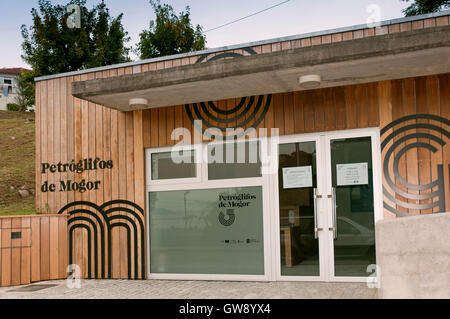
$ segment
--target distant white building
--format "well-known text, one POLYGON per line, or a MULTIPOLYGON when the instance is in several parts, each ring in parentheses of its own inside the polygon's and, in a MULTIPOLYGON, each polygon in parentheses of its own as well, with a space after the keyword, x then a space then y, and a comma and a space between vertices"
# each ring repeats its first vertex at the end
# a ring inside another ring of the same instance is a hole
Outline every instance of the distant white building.
POLYGON ((0 68, 0 110, 7 110, 7 104, 12 103, 17 103, 18 91, 18 79, 22 72, 23 68, 0 68))

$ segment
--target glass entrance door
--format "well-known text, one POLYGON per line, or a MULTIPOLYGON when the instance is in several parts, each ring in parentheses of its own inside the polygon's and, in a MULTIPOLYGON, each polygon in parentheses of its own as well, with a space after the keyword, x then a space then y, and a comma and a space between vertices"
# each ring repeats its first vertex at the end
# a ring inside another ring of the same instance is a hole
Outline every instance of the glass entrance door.
POLYGON ((330 261, 330 279, 364 279, 369 275, 368 266, 376 263, 375 258, 375 220, 373 140, 373 136, 349 136, 335 137, 329 136, 327 140, 327 153, 328 169, 327 188, 330 196, 329 201, 330 206, 328 220, 331 225, 329 229, 330 261))
POLYGON ((364 281, 370 273, 366 272, 368 266, 375 263, 375 236, 374 232, 375 212, 380 208, 374 205, 376 187, 380 187, 378 178, 374 178, 379 171, 373 163, 378 163, 374 158, 374 149, 376 135, 374 131, 358 131, 328 134, 318 134, 309 138, 301 137, 286 137, 281 140, 278 149, 279 168, 278 173, 278 197, 279 201, 277 227, 278 239, 277 256, 278 280, 310 280, 329 281, 333 280, 352 281, 364 281))
POLYGON ((323 252, 327 250, 326 245, 326 235, 323 231, 323 225, 326 221, 324 211, 326 203, 320 200, 322 194, 325 190, 323 163, 324 159, 322 138, 318 135, 304 138, 284 137, 278 148, 278 194, 279 202, 277 224, 277 231, 279 235, 277 246, 277 267, 280 280, 325 280, 326 268, 327 264, 323 252))

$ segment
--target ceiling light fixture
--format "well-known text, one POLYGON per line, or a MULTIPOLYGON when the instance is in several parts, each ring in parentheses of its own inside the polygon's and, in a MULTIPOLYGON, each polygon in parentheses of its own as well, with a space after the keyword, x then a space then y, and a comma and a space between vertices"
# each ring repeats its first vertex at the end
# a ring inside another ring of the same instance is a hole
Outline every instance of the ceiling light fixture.
POLYGON ((300 77, 299 79, 299 83, 301 87, 307 89, 311 89, 319 87, 321 83, 321 79, 320 75, 312 74, 308 75, 305 75, 300 77))
POLYGON ((133 98, 129 100, 129 106, 132 107, 137 107, 148 106, 148 100, 144 98, 133 98))

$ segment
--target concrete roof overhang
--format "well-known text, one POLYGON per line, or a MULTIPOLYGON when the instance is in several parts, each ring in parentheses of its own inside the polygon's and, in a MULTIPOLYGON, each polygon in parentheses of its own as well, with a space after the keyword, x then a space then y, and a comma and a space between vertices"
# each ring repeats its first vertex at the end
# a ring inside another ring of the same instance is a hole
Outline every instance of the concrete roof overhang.
POLYGON ((298 83, 299 76, 309 74, 317 74, 321 76, 321 88, 330 87, 450 72, 450 26, 443 26, 396 33, 340 42, 223 60, 212 61, 160 70, 93 80, 81 81, 72 83, 72 96, 122 111, 160 107, 255 95, 303 90, 298 83), (134 98, 146 98, 149 106, 129 107, 129 100, 134 98))

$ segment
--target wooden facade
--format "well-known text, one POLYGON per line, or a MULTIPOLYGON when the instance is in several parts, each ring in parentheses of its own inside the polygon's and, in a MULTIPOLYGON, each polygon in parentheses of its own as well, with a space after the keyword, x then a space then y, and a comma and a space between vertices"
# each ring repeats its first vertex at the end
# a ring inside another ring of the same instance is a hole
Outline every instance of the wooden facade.
POLYGON ((63 215, 41 215, 39 216, 30 216, 0 217, 0 287, 12 286, 28 284, 32 282, 67 278, 67 256, 68 252, 67 227, 67 217, 63 215))
MULTIPOLYGON (((212 126, 235 128, 244 123, 244 128, 278 128, 280 135, 286 135, 372 127, 384 128, 397 119, 420 114, 434 115, 445 120, 437 122, 431 118, 408 118, 396 125, 401 127, 414 123, 432 124, 448 132, 449 128, 447 122, 450 117, 450 73, 322 89, 257 96, 246 114, 220 114, 207 102, 204 106, 180 105, 124 113, 75 98, 71 94, 71 82, 145 72, 189 64, 202 63, 224 54, 221 58, 232 58, 231 53, 247 56, 250 51, 236 50, 167 60, 105 70, 40 80, 36 85, 36 205, 39 210, 48 214, 67 214, 78 217, 72 231, 69 220, 69 236, 73 242, 70 261, 81 266, 83 278, 145 278, 145 255, 147 251, 145 236, 145 166, 144 149, 174 145, 179 141, 171 139, 172 130, 181 127, 188 128, 193 139, 195 129, 193 123, 195 119, 207 119, 212 126), (113 167, 109 169, 74 172, 42 172, 42 163, 75 163, 88 158, 112 161, 113 167), (42 192, 41 187, 45 182, 57 184, 61 181, 100 181, 100 189, 89 191, 42 192), (93 214, 103 217, 94 221, 93 214), (129 238, 137 238, 132 244, 129 238), (262 106, 257 108, 259 98, 262 106)), ((450 151, 448 136, 441 132, 436 133, 445 143, 433 143, 436 149, 413 148, 400 158, 398 169, 401 176, 410 184, 429 184, 438 177, 438 164, 443 167, 445 203, 445 210, 450 212, 450 192, 449 177, 450 151)), ((398 24, 293 40, 251 47, 252 51, 258 54, 293 48, 322 44, 449 24, 449 16, 443 16, 398 24)), ((428 208, 406 208, 385 198, 385 203, 406 214, 424 214, 439 210, 439 206, 428 208)), ((412 199, 396 194, 386 187, 385 192, 412 207, 433 203, 434 198, 412 199)), ((242 96, 231 99, 211 102, 220 110, 231 110, 242 101, 242 96)), ((395 181, 398 188, 413 195, 422 195, 433 192, 436 188, 420 190, 407 189, 400 182, 395 181)), ((387 143, 388 147, 406 135, 404 131, 387 143)), ((431 129, 419 125, 413 132, 431 132, 431 129)), ((392 210, 386 209, 384 214, 386 218, 394 217, 392 210)), ((401 144, 420 142, 422 136, 401 144)), ((385 133, 393 132, 397 128, 389 127, 385 133)))

